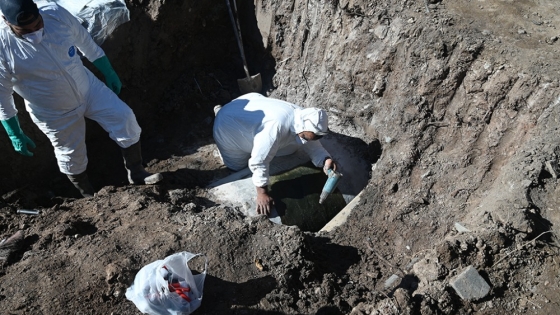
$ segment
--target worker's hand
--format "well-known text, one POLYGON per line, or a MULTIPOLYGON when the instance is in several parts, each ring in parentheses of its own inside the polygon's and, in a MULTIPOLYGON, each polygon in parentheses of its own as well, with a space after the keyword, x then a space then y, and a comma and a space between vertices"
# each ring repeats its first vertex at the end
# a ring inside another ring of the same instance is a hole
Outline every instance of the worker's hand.
POLYGON ((20 127, 18 118, 19 117, 15 116, 7 120, 3 120, 2 124, 8 135, 16 152, 17 152, 25 156, 33 156, 33 152, 28 151, 28 145, 33 149, 36 147, 35 143, 27 136, 23 132, 20 127))
POLYGON ((271 212, 271 208, 274 206, 274 202, 273 198, 268 195, 267 191, 267 187, 266 186, 264 187, 257 187, 257 195, 256 202, 257 204, 256 209, 258 214, 264 214, 268 216, 271 212))
POLYGON ((106 84, 114 93, 118 95, 120 93, 122 86, 122 84, 118 76, 115 71, 112 72, 108 74, 105 74, 105 78, 106 84))
POLYGON ((324 173, 328 175, 328 170, 331 169, 335 172, 337 167, 335 162, 330 158, 326 158, 324 162, 324 164, 323 169, 324 173))
POLYGON ((34 155, 33 152, 29 151, 27 145, 28 147, 28 144, 31 149, 37 148, 35 144, 29 137, 22 133, 20 137, 19 138, 11 137, 13 147, 14 147, 15 151, 25 156, 30 156, 30 157, 34 155))
POLYGON ((122 84, 119 78, 108 59, 107 56, 104 56, 92 62, 104 76, 106 85, 117 95, 121 92, 122 84))

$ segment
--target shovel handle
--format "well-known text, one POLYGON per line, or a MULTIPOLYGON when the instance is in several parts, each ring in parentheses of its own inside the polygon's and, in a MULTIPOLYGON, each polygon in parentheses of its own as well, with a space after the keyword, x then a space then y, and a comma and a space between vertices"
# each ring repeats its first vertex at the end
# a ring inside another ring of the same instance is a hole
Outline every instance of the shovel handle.
POLYGON ((245 56, 243 47, 239 21, 237 17, 237 9, 236 2, 237 1, 233 0, 235 9, 236 16, 234 17, 231 6, 230 1, 231 0, 226 0, 226 2, 233 27, 237 42, 243 62, 244 68, 247 78, 251 78, 248 69, 247 62, 245 56))

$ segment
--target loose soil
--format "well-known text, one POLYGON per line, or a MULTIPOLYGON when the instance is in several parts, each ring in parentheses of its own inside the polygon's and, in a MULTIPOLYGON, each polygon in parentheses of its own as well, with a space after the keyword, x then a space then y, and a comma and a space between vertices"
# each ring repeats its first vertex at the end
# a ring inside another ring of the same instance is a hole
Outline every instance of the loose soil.
POLYGON ((205 186, 232 173, 220 163, 212 137, 213 107, 239 96, 237 79, 245 77, 225 3, 201 1, 126 0, 132 19, 118 28, 103 46, 125 86, 120 97, 132 107, 143 130, 142 147, 147 170, 164 174, 164 182, 154 186, 128 186, 119 149, 96 123, 88 122, 87 139, 89 161, 88 172, 98 195, 81 199, 64 175, 58 172, 51 145, 30 120, 18 97, 22 128, 38 145, 32 159, 15 154, 7 137, 0 137, 0 177, 0 240, 22 231, 23 237, 19 249, 11 253, 0 269, 0 304, 3 314, 141 314, 124 295, 140 267, 180 251, 206 254, 209 264, 202 304, 195 314, 556 314, 560 302, 558 243, 560 208, 557 162, 560 152, 558 122, 560 115, 560 6, 557 0, 368 1, 364 0, 304 1, 238 1, 250 74, 262 73, 265 95, 328 110, 334 136, 345 137, 372 166, 369 181, 347 221, 330 232, 304 232, 299 227, 273 224, 265 217, 244 217, 236 208, 213 202, 205 186), (449 283, 468 266, 474 266, 490 287, 489 295, 476 300, 462 300, 449 283), (39 209, 40 215, 17 214, 18 209, 39 209))

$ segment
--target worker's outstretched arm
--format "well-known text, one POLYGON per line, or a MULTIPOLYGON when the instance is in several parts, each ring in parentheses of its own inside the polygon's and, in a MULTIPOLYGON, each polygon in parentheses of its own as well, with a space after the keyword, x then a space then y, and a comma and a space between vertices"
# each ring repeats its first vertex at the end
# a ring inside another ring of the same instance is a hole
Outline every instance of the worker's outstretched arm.
POLYGON ((311 159, 313 164, 318 167, 323 167, 323 171, 327 174, 329 169, 336 170, 337 166, 336 164, 330 155, 318 140, 313 140, 315 141, 310 141, 306 142, 303 146, 304 151, 308 154, 311 159))
POLYGON ((33 156, 33 153, 28 150, 27 146, 29 145, 32 149, 36 147, 35 143, 28 137, 24 134, 20 126, 19 121, 17 115, 7 120, 2 120, 1 122, 9 137, 16 152, 26 156, 33 156))
POLYGON ((269 196, 267 188, 269 183, 269 171, 270 163, 278 151, 278 139, 280 126, 276 123, 270 123, 263 127, 263 129, 254 136, 253 143, 253 148, 251 153, 251 157, 248 162, 248 166, 252 173, 252 179, 253 183, 256 187, 257 195, 256 201, 257 205, 257 213, 269 215, 274 203, 273 198, 269 196))
POLYGON ((106 84, 114 93, 118 95, 121 92, 122 84, 118 76, 112 66, 107 56, 103 56, 93 61, 94 66, 104 75, 106 84))

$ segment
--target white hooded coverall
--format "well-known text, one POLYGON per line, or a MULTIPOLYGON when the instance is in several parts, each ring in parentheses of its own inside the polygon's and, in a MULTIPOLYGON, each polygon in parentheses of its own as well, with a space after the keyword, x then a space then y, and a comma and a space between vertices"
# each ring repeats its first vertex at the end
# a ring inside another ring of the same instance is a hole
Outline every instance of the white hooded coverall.
POLYGON ((213 128, 213 136, 222 157, 224 163, 229 169, 240 170, 248 166, 252 173, 253 184, 259 188, 269 184, 269 164, 274 157, 292 154, 301 146, 310 157, 313 164, 318 167, 322 166, 325 158, 330 155, 317 140, 303 143, 301 139, 297 134, 304 131, 303 116, 308 109, 304 109, 296 105, 280 100, 266 97, 257 93, 248 93, 223 106, 216 116, 213 128))
POLYGON ((78 48, 88 60, 93 61, 105 55, 103 50, 95 43, 85 28, 68 11, 54 3, 37 3, 44 23, 44 32, 42 41, 38 44, 34 44, 16 35, 4 21, 0 21, 0 44, 2 48, 0 54, 0 120, 6 120, 15 116, 17 112, 12 94, 14 90, 24 98, 26 108, 35 124, 50 140, 54 148, 60 171, 65 174, 76 175, 85 172, 88 163, 85 141, 85 116, 97 122, 121 148, 126 148, 139 141, 141 130, 131 109, 84 66, 78 53, 78 48))

